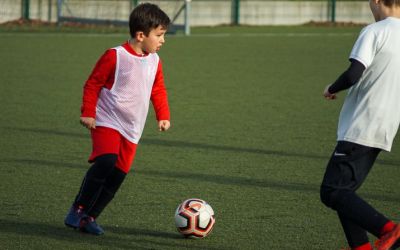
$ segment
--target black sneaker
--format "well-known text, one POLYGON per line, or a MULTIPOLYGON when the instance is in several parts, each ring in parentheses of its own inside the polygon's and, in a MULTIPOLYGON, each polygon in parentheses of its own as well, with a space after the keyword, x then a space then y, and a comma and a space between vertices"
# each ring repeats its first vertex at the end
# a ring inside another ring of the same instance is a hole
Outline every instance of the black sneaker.
POLYGON ((104 234, 104 230, 97 224, 94 218, 90 216, 85 216, 87 217, 82 218, 80 225, 80 230, 83 232, 90 233, 88 234, 100 235, 104 234))
POLYGON ((86 216, 87 216, 84 212, 81 207, 75 207, 73 204, 70 209, 64 221, 64 224, 69 227, 75 228, 76 229, 80 227, 81 219, 86 216))

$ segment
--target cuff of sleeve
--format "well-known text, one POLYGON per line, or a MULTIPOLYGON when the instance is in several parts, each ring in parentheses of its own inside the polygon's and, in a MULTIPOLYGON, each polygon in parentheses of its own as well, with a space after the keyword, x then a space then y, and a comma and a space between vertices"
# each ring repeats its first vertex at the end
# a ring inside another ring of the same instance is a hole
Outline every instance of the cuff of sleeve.
POLYGON ((170 115, 159 115, 161 116, 157 116, 157 121, 163 120, 167 120, 170 121, 170 115))
POLYGON ((96 117, 96 113, 95 111, 87 110, 82 110, 81 113, 81 117, 90 117, 94 118, 96 117))
POLYGON ((334 88, 333 89, 333 85, 332 85, 328 88, 328 92, 331 94, 335 94, 336 92, 334 88))

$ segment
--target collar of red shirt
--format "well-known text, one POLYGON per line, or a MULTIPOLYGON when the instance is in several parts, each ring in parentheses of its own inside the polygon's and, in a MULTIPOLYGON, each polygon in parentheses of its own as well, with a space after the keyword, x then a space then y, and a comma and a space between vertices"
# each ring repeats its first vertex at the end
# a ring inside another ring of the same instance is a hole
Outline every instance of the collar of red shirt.
POLYGON ((127 42, 125 42, 122 46, 131 54, 135 56, 142 57, 148 56, 149 53, 139 54, 133 50, 133 49, 130 45, 128 40, 127 42))

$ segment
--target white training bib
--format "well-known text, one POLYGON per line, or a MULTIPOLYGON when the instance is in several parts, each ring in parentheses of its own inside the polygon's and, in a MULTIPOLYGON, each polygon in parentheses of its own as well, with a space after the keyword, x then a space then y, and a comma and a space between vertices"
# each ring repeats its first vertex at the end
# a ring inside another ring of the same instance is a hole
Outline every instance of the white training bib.
POLYGON ((96 109, 96 125, 108 127, 112 128, 120 132, 125 138, 134 143, 137 144, 142 134, 145 123, 147 117, 152 89, 156 74, 159 62, 159 57, 155 52, 144 57, 136 56, 128 52, 121 46, 115 48, 117 58, 114 83, 111 89, 103 88, 100 93, 96 109))

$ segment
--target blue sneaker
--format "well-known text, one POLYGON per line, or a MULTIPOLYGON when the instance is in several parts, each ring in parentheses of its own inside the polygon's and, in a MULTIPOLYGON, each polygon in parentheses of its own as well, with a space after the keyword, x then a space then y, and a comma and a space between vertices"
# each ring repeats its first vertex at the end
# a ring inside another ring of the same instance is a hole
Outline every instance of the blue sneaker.
POLYGON ((97 224, 94 218, 90 216, 85 216, 87 217, 82 218, 80 225, 80 230, 83 232, 90 233, 88 234, 100 235, 104 234, 104 230, 97 224))
POLYGON ((76 229, 80 227, 80 225, 82 218, 86 216, 86 215, 82 209, 81 207, 75 207, 73 204, 70 209, 64 221, 64 224, 69 227, 75 228, 76 229))

